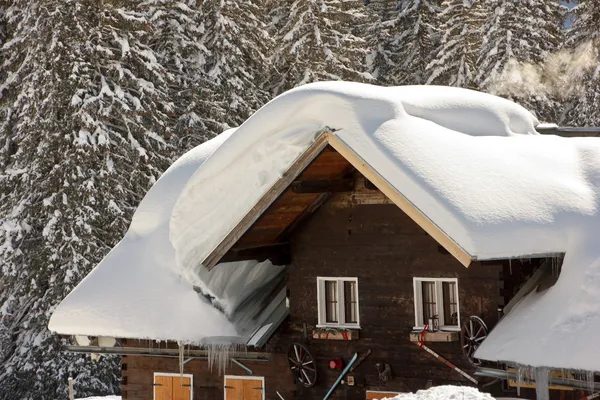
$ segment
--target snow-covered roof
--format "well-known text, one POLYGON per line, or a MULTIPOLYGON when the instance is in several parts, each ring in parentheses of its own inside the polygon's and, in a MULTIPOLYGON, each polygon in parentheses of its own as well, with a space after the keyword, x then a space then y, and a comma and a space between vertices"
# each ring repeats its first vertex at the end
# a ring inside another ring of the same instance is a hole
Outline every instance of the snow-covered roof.
MULTIPOLYGON (((593 138, 566 138, 536 135, 537 119, 525 109, 505 99, 465 89, 425 86, 386 88, 354 83, 332 82, 307 85, 281 95, 260 110, 235 131, 228 132, 188 153, 164 174, 142 202, 123 241, 102 262, 54 311, 49 329, 61 333, 198 341, 206 337, 249 336, 240 332, 244 324, 231 322, 241 303, 279 276, 281 268, 251 262, 243 263, 244 273, 236 266, 206 270, 200 263, 213 251, 315 139, 315 134, 329 128, 337 139, 473 258, 491 259, 543 254, 567 253, 560 281, 575 285, 560 311, 524 321, 519 331, 545 332, 545 336, 565 341, 568 332, 592 333, 600 327, 600 301, 600 274, 593 272, 600 252, 593 244, 598 224, 598 180, 600 176, 600 142, 593 138), (251 273, 254 279, 239 278, 251 273), (211 295, 202 298, 196 291, 211 295)), ((533 357, 531 351, 511 352, 509 361, 528 363, 547 360, 533 357)), ((531 300, 545 310, 560 284, 531 300)))

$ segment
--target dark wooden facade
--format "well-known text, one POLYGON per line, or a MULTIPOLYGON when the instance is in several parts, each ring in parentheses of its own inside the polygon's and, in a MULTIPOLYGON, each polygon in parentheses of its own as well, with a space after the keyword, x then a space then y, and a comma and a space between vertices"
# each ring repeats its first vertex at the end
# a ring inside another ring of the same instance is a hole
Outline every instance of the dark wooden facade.
MULTIPOLYGON (((366 390, 405 392, 424 388, 430 385, 450 384, 471 385, 468 381, 408 340, 414 324, 413 277, 458 277, 461 316, 479 315, 491 326, 498 320, 498 306, 502 301, 501 275, 504 267, 502 263, 475 263, 467 269, 445 251, 415 223, 394 205, 383 199, 380 194, 361 191, 357 194, 336 194, 290 237, 292 249, 292 262, 288 267, 288 285, 290 305, 290 315, 263 349, 271 354, 271 361, 244 361, 256 376, 265 376, 266 399, 278 399, 277 391, 286 399, 321 399, 335 380, 340 371, 328 369, 330 359, 340 358, 347 361, 354 353, 372 349, 372 355, 351 374, 355 380, 354 386, 340 385, 332 398, 339 399, 365 399, 366 390), (361 329, 358 340, 340 341, 312 339, 311 334, 317 323, 317 276, 345 276, 358 278, 361 329), (293 342, 304 341, 304 325, 308 333, 308 346, 317 360, 319 380, 315 387, 308 389, 295 386, 287 364, 286 351, 293 342), (375 362, 390 364, 393 375, 390 381, 382 383, 375 368, 375 362)), ((151 399, 153 372, 179 372, 177 358, 127 356, 123 358, 124 397, 128 399, 151 399)), ((206 360, 193 360, 185 365, 185 372, 194 375, 194 399, 223 399, 223 377, 216 370, 210 371, 206 360)), ((434 350, 468 372, 473 372, 473 368, 463 356, 460 341, 448 343, 430 343, 434 350)), ((233 363, 224 373, 230 375, 248 375, 243 369, 233 363)))
MULTIPOLYGON (((352 374, 354 385, 339 385, 331 399, 364 400, 368 391, 409 392, 435 385, 450 384, 472 386, 471 382, 430 355, 409 339, 415 322, 413 277, 432 278, 457 278, 461 321, 473 315, 481 317, 490 328, 499 320, 498 309, 508 302, 540 262, 524 261, 473 262, 467 269, 399 208, 374 187, 339 154, 328 147, 298 177, 253 224, 252 228, 240 234, 230 249, 214 254, 211 261, 243 259, 251 254, 258 258, 285 259, 290 314, 261 351, 270 353, 269 361, 243 361, 257 375, 265 378, 265 399, 295 399, 322 399, 341 371, 329 369, 329 361, 335 359, 349 360, 355 352, 362 354, 369 349, 373 352, 352 374), (343 341, 311 338, 318 322, 317 277, 358 277, 360 326, 357 340, 343 341), (287 350, 295 342, 305 343, 316 358, 319 380, 313 388, 304 388, 295 384, 287 362, 287 350), (393 378, 386 382, 380 380, 375 363, 390 364, 393 378)), ((180 368, 176 358, 125 356, 123 360, 123 398, 128 399, 153 399, 153 373, 178 373, 180 368)), ((193 375, 194 400, 224 399, 224 375, 248 376, 247 372, 236 364, 229 364, 224 373, 209 369, 207 360, 196 359, 185 364, 185 373, 193 375)), ((426 343, 435 351, 471 375, 475 367, 464 357, 460 341, 426 343)), ((487 390, 501 390, 499 384, 487 390)))

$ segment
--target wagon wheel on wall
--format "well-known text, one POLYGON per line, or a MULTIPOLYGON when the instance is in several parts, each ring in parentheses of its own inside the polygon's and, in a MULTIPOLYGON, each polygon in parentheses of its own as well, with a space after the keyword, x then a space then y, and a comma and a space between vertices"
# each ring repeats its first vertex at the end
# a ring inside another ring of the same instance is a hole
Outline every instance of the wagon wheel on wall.
POLYGON ((461 344, 464 356, 474 365, 477 366, 481 364, 481 360, 474 358, 474 353, 488 335, 488 330, 487 326, 481 318, 477 316, 470 316, 463 325, 461 331, 461 344))
POLYGON ((297 343, 294 343, 289 349, 287 354, 289 367, 294 374, 296 382, 300 382, 303 386, 308 388, 314 386, 317 380, 317 372, 314 358, 305 345, 297 343))

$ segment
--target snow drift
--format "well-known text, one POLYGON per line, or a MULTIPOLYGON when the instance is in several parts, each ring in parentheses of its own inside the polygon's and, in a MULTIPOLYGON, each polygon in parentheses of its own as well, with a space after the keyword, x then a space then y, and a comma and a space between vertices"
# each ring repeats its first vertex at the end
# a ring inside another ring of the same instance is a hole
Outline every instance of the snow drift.
POLYGON ((420 390, 415 393, 405 393, 384 399, 386 400, 493 400, 495 399, 488 394, 479 392, 476 388, 469 387, 453 386, 448 385, 444 386, 438 386, 425 390, 420 390))
POLYGON ((599 370, 600 348, 591 346, 593 334, 600 329, 600 248, 593 242, 599 231, 598 192, 600 173, 600 142, 593 138, 570 139, 536 135, 537 120, 527 110, 505 99, 464 89, 427 86, 387 88, 352 83, 332 82, 312 84, 288 92, 271 101, 234 132, 228 132, 190 152, 170 168, 143 200, 124 239, 88 277, 61 303, 50 320, 50 329, 60 333, 149 338, 198 342, 207 337, 237 338, 249 336, 248 318, 235 316, 244 300, 259 295, 262 287, 279 278, 282 270, 250 262, 239 264, 245 272, 235 274, 236 268, 219 266, 208 273, 201 263, 205 258, 309 146, 319 131, 329 129, 468 253, 476 259, 507 258, 567 253, 559 283, 545 292, 533 294, 514 310, 515 326, 494 332, 480 349, 477 357, 541 366, 599 370), (513 333, 512 347, 501 345, 513 333))

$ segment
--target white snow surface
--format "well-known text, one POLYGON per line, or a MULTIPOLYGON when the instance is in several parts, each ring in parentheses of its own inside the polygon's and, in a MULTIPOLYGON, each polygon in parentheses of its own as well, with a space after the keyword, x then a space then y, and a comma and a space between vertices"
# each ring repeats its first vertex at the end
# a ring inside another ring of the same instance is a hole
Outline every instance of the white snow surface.
POLYGON ((234 132, 228 132, 190 152, 165 173, 141 203, 126 237, 107 257, 58 307, 49 323, 52 330, 67 333, 196 341, 205 336, 235 336, 238 332, 228 318, 243 301, 243 297, 259 290, 261 285, 280 272, 252 263, 243 267, 255 272, 247 285, 243 274, 229 275, 235 268, 215 268, 220 276, 207 273, 201 263, 313 141, 318 132, 330 127, 350 148, 474 258, 486 259, 567 253, 559 283, 542 294, 534 293, 522 302, 480 348, 477 356, 529 365, 599 370, 600 348, 593 344, 600 326, 600 248, 594 241, 600 228, 598 201, 600 173, 600 140, 593 138, 565 138, 536 135, 537 119, 525 109, 509 101, 494 96, 458 88, 420 86, 388 88, 345 82, 331 82, 306 85, 283 94, 262 108, 234 132), (224 314, 196 295, 193 285, 212 295, 224 314))
MULTIPOLYGON (((513 164, 520 159, 537 153, 525 136, 538 135, 534 128, 539 122, 527 110, 507 100, 483 93, 457 88, 429 86, 413 86, 388 88, 348 82, 325 82, 306 85, 283 94, 269 103, 247 120, 192 177, 176 203, 171 220, 170 238, 176 250, 179 272, 193 280, 204 259, 282 175, 298 156, 311 144, 317 132, 327 127, 339 130, 335 133, 390 182, 419 207, 471 253, 481 256, 514 255, 513 239, 502 248, 497 245, 497 238, 485 240, 492 222, 495 226, 519 218, 529 225, 535 219, 529 214, 539 210, 519 209, 536 201, 510 197, 503 199, 509 203, 501 210, 490 210, 486 203, 473 194, 478 191, 476 185, 469 184, 470 190, 465 191, 465 180, 482 175, 477 180, 485 180, 485 172, 478 175, 478 169, 485 167, 490 156, 498 162, 488 166, 497 181, 493 195, 505 195, 511 191, 505 185, 513 186, 512 179, 519 171, 513 164), (506 136, 520 136, 521 141, 505 141, 506 136), (514 174, 503 177, 497 168, 514 174), (522 154, 511 154, 507 160, 504 154, 516 151, 522 154), (478 237, 486 243, 474 243, 478 237), (469 232, 469 228, 477 228, 477 232, 469 232), (480 136, 503 136, 494 138, 480 136)), ((522 253, 545 252, 543 246, 533 250, 524 243, 522 253)), ((557 142, 552 154, 541 157, 547 160, 562 148, 557 142)), ((517 184, 529 188, 532 179, 517 184)), ((532 225, 524 237, 536 229, 532 225)))
POLYGON ((438 386, 430 388, 426 390, 420 390, 415 393, 404 393, 391 397, 385 399, 389 400, 495 400, 490 394, 479 392, 476 388, 468 387, 445 385, 447 386, 438 386))
POLYGON ((93 397, 74 399, 77 400, 120 400, 123 398, 120 396, 105 396, 103 397, 93 397))
MULTIPOLYGON (((85 279, 65 298, 52 315, 48 328, 56 333, 165 340, 169 339, 192 343, 198 343, 210 337, 227 342, 240 342, 237 330, 224 314, 193 289, 193 285, 175 272, 175 254, 168 237, 168 224, 173 204, 187 181, 213 151, 231 135, 231 130, 201 145, 184 155, 165 172, 147 194, 134 215, 131 226, 125 237, 85 279)), ((265 266, 249 262, 223 264, 211 275, 207 274, 201 288, 212 295, 211 288, 215 288, 214 295, 233 305, 244 300, 249 291, 256 289, 256 285, 246 285, 249 273, 259 281, 265 280, 265 266), (229 280, 229 287, 222 283, 229 280)))

